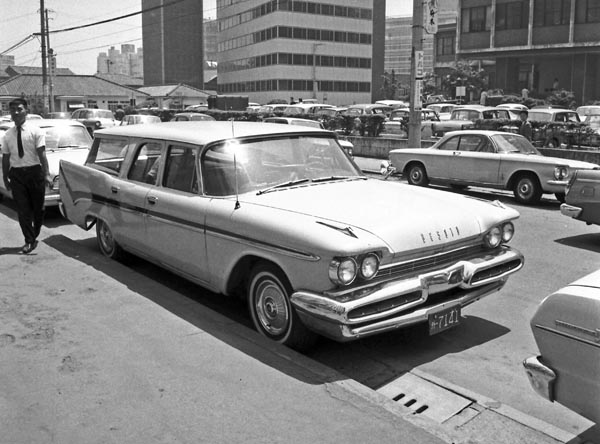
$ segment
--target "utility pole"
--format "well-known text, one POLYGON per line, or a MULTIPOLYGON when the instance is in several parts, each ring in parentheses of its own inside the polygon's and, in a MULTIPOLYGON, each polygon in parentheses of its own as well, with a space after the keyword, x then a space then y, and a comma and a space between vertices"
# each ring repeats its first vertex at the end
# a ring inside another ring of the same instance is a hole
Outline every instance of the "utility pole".
POLYGON ((413 0, 412 37, 411 65, 410 72, 410 100, 409 104, 410 108, 408 130, 408 146, 412 148, 421 148, 421 118, 422 100, 421 100, 423 72, 423 26, 424 22, 423 5, 423 0, 413 0))
POLYGON ((40 14, 41 36, 42 62, 42 71, 43 93, 43 113, 45 114, 48 109, 48 89, 47 66, 46 37, 45 12, 44 0, 40 0, 40 14))
POLYGON ((48 82, 49 112, 54 112, 53 84, 53 78, 55 66, 55 55, 50 45, 49 31, 48 20, 48 14, 49 10, 45 8, 45 22, 46 40, 48 55, 48 82))

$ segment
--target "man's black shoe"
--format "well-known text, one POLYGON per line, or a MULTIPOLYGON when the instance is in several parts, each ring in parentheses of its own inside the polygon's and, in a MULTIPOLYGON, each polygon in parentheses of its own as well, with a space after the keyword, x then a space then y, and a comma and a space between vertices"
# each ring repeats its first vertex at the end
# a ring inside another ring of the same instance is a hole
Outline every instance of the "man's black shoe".
POLYGON ((30 253, 37 247, 38 243, 38 241, 34 241, 33 243, 27 243, 22 247, 21 252, 21 253, 25 254, 29 254, 30 253))

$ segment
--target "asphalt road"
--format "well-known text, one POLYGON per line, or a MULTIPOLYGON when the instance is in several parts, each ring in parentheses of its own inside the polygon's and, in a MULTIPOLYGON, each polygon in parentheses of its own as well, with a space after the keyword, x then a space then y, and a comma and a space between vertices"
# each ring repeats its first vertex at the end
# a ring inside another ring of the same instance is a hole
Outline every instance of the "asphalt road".
MULTIPOLYGON (((344 344, 322 339, 308 356, 372 388, 377 389, 410 371, 417 371, 497 401, 573 434, 588 437, 600 432, 588 421, 558 405, 549 403, 533 392, 526 378, 521 364, 524 359, 538 353, 529 326, 529 321, 539 303, 546 295, 600 267, 600 227, 586 225, 561 215, 558 202, 551 196, 546 196, 538 206, 524 206, 516 203, 510 193, 476 189, 462 193, 486 199, 497 199, 519 210, 521 218, 516 221, 516 235, 511 244, 524 253, 526 260, 525 268, 510 278, 504 289, 464 309, 462 326, 431 337, 421 328, 410 329, 344 344)), ((166 286, 243 324, 250 325, 244 304, 208 292, 142 260, 133 258, 126 265, 150 279, 166 286)), ((97 251, 94 232, 86 232, 72 225, 55 213, 47 217, 45 229, 52 235, 63 236, 78 242, 82 248, 97 251)), ((401 180, 392 178, 399 186, 399 192, 403 192, 401 180)))

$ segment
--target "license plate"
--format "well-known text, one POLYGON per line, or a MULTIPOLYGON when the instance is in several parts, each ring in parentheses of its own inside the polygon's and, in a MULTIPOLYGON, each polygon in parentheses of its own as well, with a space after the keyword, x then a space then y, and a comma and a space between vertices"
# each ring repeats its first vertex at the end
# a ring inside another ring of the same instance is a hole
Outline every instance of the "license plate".
POLYGON ((432 335, 436 334, 453 327, 459 325, 461 317, 461 305, 445 309, 439 312, 429 315, 428 319, 429 327, 429 334, 432 335))

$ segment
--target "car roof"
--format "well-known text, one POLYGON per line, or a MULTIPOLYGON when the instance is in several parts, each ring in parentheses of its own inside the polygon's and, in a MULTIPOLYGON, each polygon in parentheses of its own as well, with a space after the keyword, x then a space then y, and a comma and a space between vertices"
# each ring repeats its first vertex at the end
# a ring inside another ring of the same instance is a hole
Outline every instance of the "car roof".
POLYGON ((544 113, 551 114, 559 112, 569 112, 576 113, 576 111, 574 110, 562 108, 535 108, 537 109, 533 109, 529 110, 529 113, 544 113))
POLYGON ((446 136, 467 135, 473 134, 489 136, 498 135, 511 135, 513 136, 524 137, 517 134, 505 131, 487 130, 469 129, 464 130, 459 130, 447 132, 444 137, 445 139, 446 136))
POLYGON ((235 138, 283 134, 313 134, 318 133, 335 136, 330 132, 316 128, 269 123, 226 121, 185 121, 181 122, 166 122, 157 124, 119 126, 96 131, 95 136, 109 135, 131 137, 158 139, 165 139, 185 143, 205 145, 212 142, 235 138))

